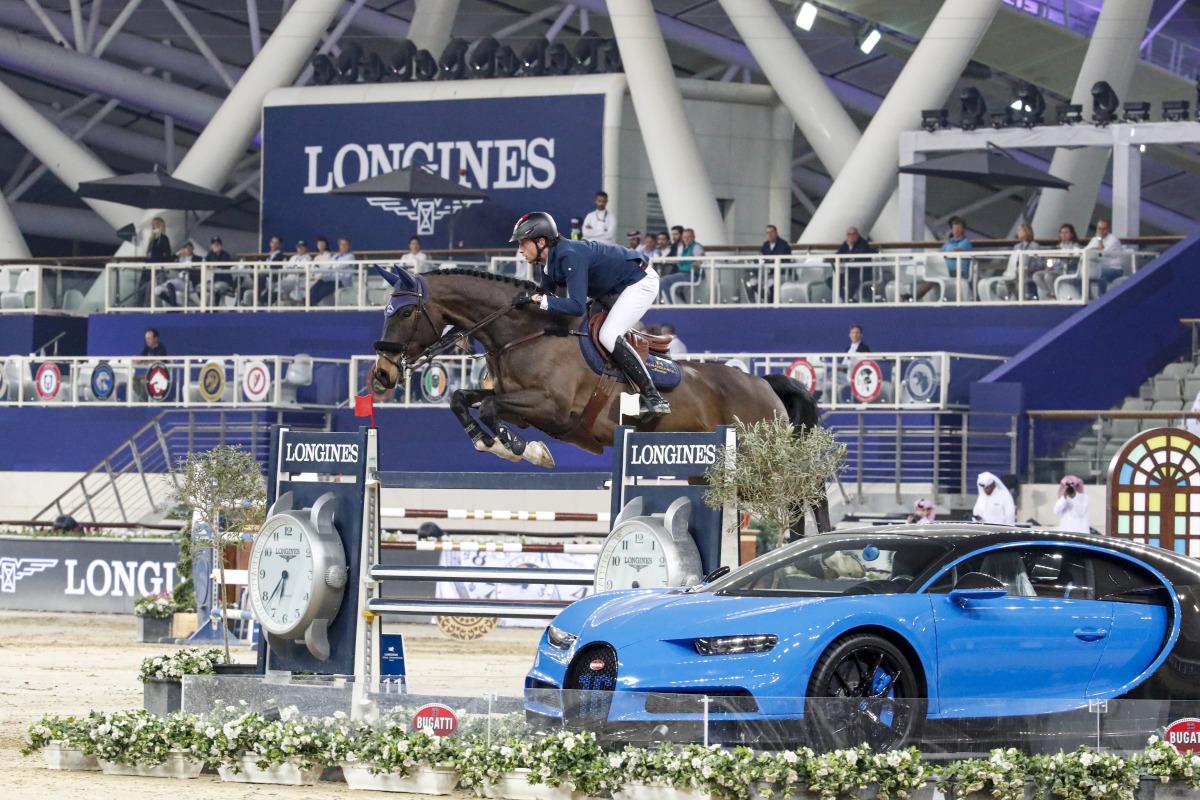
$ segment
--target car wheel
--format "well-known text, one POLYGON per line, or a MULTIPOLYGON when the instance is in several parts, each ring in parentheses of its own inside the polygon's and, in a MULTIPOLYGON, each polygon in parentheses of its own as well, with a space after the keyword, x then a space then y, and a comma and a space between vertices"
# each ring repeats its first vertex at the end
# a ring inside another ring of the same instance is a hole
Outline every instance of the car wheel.
POLYGON ((835 641, 818 660, 808 686, 805 717, 808 737, 814 749, 826 750, 853 747, 866 743, 876 752, 893 749, 916 741, 924 715, 925 704, 919 678, 906 656, 886 639, 871 634, 851 634, 835 641))

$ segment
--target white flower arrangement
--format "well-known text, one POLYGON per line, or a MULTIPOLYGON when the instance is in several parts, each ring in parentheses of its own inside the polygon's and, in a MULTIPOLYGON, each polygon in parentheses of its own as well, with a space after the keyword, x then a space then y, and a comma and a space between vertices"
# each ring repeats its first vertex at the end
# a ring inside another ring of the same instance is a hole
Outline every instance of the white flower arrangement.
POLYGON ((805 776, 809 792, 817 794, 824 800, 833 800, 840 795, 846 795, 868 786, 875 781, 872 768, 872 755, 869 748, 865 744, 855 748, 831 751, 816 756, 806 762, 805 776))
POLYGON ((84 749, 86 753, 114 763, 136 766, 156 766, 163 763, 172 751, 187 751, 197 760, 205 760, 202 752, 203 737, 194 716, 176 713, 165 719, 140 709, 129 711, 107 712, 93 712, 88 716, 89 740, 84 749))
POLYGON ((1185 782, 1191 789, 1200 789, 1200 754, 1182 754, 1172 745, 1162 740, 1157 736, 1151 736, 1144 752, 1131 758, 1135 770, 1141 775, 1155 777, 1164 784, 1173 781, 1185 782))
POLYGON ((215 665, 225 663, 225 657, 222 651, 216 648, 187 648, 170 654, 148 657, 142 661, 139 674, 139 680, 144 683, 153 680, 180 681, 184 676, 215 674, 215 665))
POLYGON ((1049 793, 1065 800, 1132 800, 1139 781, 1138 771, 1132 759, 1126 760, 1113 753, 1094 751, 1084 745, 1070 753, 1061 752, 1048 756, 1036 756, 1030 759, 1030 770, 1038 782, 1047 789, 1049 793))
POLYGON ((159 619, 170 617, 178 610, 170 591, 163 591, 158 593, 136 598, 134 602, 134 612, 136 616, 159 619))
POLYGON ((43 749, 52 742, 60 742, 64 747, 83 750, 90 744, 89 732, 90 726, 87 719, 71 716, 63 716, 47 714, 31 724, 27 730, 25 743, 20 752, 24 755, 30 755, 43 749))
POLYGON ((463 786, 480 788, 486 783, 494 783, 502 776, 523 768, 529 770, 529 784, 544 784, 551 787, 570 786, 576 790, 591 794, 620 787, 620 775, 609 766, 609 761, 591 732, 558 731, 533 740, 511 738, 489 746, 478 739, 471 739, 462 750, 457 762, 463 786))
POLYGON ((413 731, 410 722, 400 715, 388 715, 374 725, 361 727, 348 745, 345 760, 362 762, 374 774, 384 773, 401 777, 407 776, 415 768, 421 766, 447 766, 456 768, 463 746, 459 736, 441 737, 425 730, 413 731))
POLYGON ((952 791, 956 799, 968 794, 982 793, 998 800, 1022 800, 1025 791, 1026 779, 1029 775, 1029 758, 1015 748, 998 748, 991 751, 989 758, 961 760, 939 767, 937 785, 941 791, 948 794, 952 791))
POLYGON ((910 748, 872 754, 870 766, 870 783, 878 783, 878 797, 882 800, 888 800, 893 796, 901 798, 908 798, 912 792, 924 784, 927 770, 920 753, 914 746, 910 748))

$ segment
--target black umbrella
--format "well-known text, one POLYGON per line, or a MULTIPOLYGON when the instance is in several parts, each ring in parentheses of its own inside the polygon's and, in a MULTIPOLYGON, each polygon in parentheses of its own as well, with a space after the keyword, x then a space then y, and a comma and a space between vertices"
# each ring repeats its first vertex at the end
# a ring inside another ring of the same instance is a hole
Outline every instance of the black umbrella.
POLYGON ((992 185, 1040 187, 1066 189, 1072 185, 1068 182, 1024 164, 1007 154, 1003 149, 989 143, 987 149, 954 154, 928 160, 900 168, 899 172, 933 177, 943 177, 978 184, 992 185))
POLYGON ((484 192, 441 177, 437 174, 423 169, 410 167, 379 174, 375 177, 333 189, 331 193, 336 194, 401 198, 406 199, 426 198, 433 199, 463 199, 486 200, 488 196, 484 192))
POLYGON ((137 173, 80 183, 76 192, 81 197, 113 202, 145 209, 169 209, 195 211, 221 211, 231 203, 224 195, 201 186, 177 179, 164 172, 155 171, 147 173, 137 173))

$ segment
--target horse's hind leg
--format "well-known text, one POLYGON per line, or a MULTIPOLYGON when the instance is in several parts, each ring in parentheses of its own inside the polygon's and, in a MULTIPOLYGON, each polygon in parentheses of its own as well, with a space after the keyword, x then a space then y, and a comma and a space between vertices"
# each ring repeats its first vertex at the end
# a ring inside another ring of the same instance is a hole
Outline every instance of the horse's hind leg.
POLYGON ((483 452, 490 452, 512 461, 520 461, 519 455, 514 454, 504 444, 496 442, 495 438, 484 429, 470 414, 471 407, 494 395, 494 390, 457 390, 450 395, 450 408, 472 441, 476 450, 483 452))

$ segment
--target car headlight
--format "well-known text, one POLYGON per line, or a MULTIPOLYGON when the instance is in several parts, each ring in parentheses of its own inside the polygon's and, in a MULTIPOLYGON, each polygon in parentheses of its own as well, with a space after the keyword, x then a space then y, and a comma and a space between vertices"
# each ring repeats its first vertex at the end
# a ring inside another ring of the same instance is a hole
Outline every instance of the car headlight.
POLYGON ((777 644, 778 636, 771 634, 756 634, 698 638, 694 640, 695 651, 703 655, 725 655, 769 652, 777 644))
POLYGON ((548 626, 548 641, 550 645, 558 649, 567 650, 571 648, 578 639, 577 635, 566 632, 552 625, 548 626))

